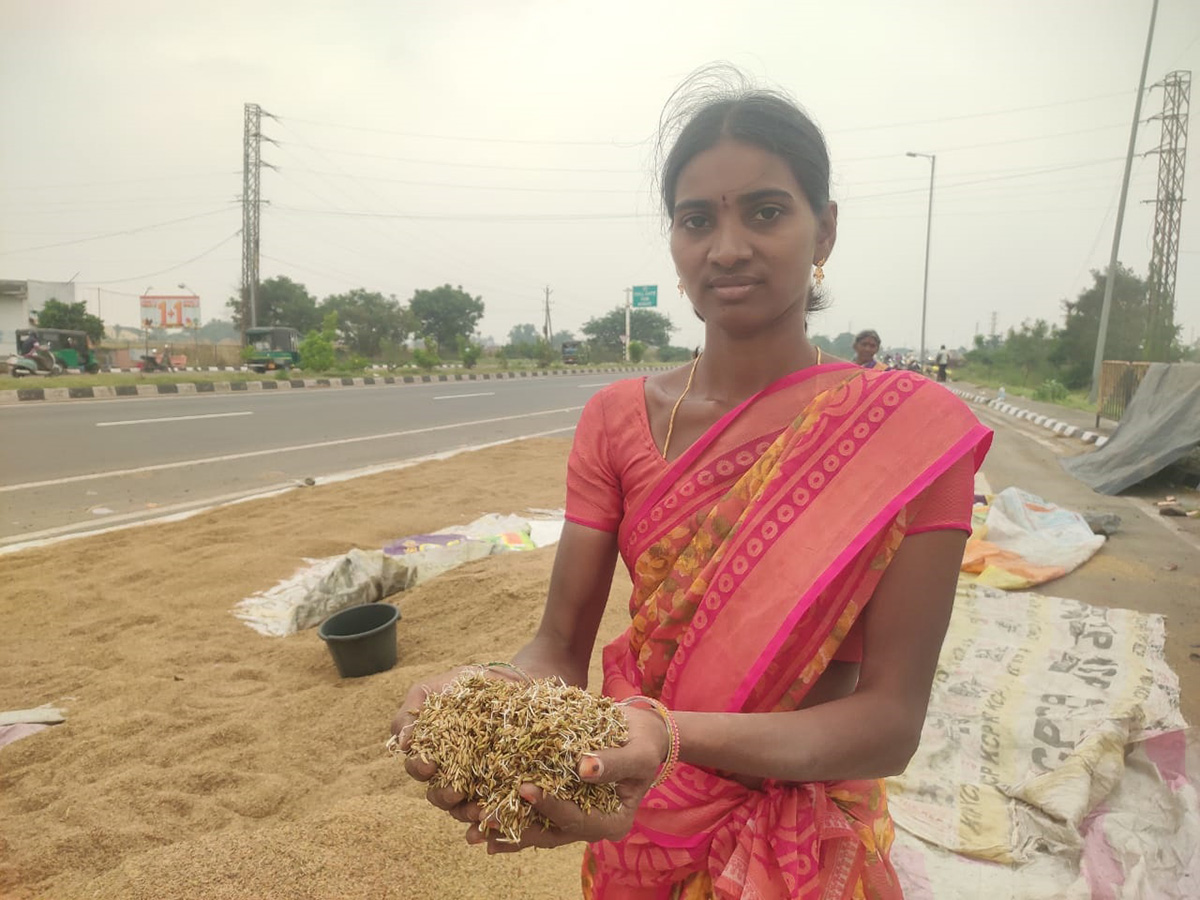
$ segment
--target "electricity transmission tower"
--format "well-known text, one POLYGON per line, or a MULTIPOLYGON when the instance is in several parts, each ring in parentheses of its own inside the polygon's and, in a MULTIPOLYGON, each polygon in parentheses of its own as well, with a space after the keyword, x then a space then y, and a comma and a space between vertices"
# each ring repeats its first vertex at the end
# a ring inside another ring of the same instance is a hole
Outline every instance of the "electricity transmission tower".
POLYGON ((264 113, 258 104, 244 103, 243 187, 242 198, 243 225, 242 230, 242 291, 243 313, 241 317, 243 340, 248 321, 250 328, 257 325, 256 296, 259 279, 260 219, 261 196, 260 191, 260 175, 262 167, 275 168, 261 159, 261 144, 262 140, 272 141, 261 134, 261 119, 263 115, 271 117, 270 113, 264 113))
POLYGON ((1174 317, 1174 302, 1182 211, 1191 79, 1191 71, 1173 71, 1156 86, 1163 89, 1163 111, 1153 118, 1161 121, 1162 134, 1159 147, 1151 152, 1159 153, 1158 179, 1152 253, 1149 270, 1148 316, 1144 356, 1146 360, 1168 362, 1176 333, 1174 317))

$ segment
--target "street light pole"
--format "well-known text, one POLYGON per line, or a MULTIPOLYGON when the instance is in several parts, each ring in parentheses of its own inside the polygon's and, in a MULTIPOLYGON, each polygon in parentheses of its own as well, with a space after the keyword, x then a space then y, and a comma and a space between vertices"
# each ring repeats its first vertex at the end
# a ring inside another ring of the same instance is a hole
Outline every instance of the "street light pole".
POLYGON ((1135 154, 1137 130, 1151 51, 1158 5, 1158 0, 1153 0, 1149 25, 1128 145, 1116 219, 1102 304, 1089 393, 1089 403, 1096 403, 1099 399, 1099 391, 1108 325, 1113 298, 1121 235, 1133 160, 1135 154))
POLYGON ((930 159, 930 180, 928 201, 927 224, 921 323, 920 338, 920 351, 919 364, 923 373, 925 371, 926 351, 926 328, 931 236, 933 199, 936 163, 936 154, 923 153, 910 151, 905 154, 909 157, 920 157, 930 159))

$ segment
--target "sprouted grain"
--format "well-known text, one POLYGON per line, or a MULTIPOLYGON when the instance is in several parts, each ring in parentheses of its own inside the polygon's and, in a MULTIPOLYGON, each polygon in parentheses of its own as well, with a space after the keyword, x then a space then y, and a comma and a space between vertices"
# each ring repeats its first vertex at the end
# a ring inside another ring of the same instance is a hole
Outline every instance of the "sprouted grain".
MULTIPOLYGON (((519 843, 522 831, 534 824, 546 826, 550 823, 519 796, 518 789, 524 782, 536 785, 549 795, 577 803, 585 812, 617 813, 621 805, 614 784, 589 784, 578 779, 577 768, 581 754, 621 745, 629 738, 624 713, 615 702, 551 678, 522 683, 503 678, 489 678, 471 671, 425 699, 413 724, 408 753, 438 768, 431 785, 451 789, 480 804, 481 820, 489 818, 498 824, 499 840, 519 843)), ((387 744, 392 753, 401 753, 396 737, 387 744)))

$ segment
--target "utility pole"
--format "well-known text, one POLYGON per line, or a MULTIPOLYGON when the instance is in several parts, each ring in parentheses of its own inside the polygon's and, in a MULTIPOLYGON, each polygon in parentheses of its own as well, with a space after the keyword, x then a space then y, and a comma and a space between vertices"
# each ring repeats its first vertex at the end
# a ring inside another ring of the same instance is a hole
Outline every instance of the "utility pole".
POLYGON ((544 290, 545 292, 545 309, 543 331, 546 342, 550 345, 553 334, 550 310, 550 296, 552 292, 551 288, 547 285, 544 290))
POLYGON ((1114 290, 1121 235, 1141 108, 1153 38, 1158 4, 1158 0, 1152 0, 1152 8, 1127 151, 1124 171, 1102 306, 1088 402, 1097 402, 1106 336, 1114 290))
POLYGON ((925 373, 927 305, 931 240, 933 197, 935 181, 936 159, 936 154, 913 152, 909 151, 905 156, 927 158, 930 162, 930 183, 928 195, 927 230, 924 269, 919 359, 920 371, 925 373))
POLYGON ((1191 75, 1190 71, 1173 71, 1155 87, 1163 88, 1163 112, 1152 118, 1161 120, 1162 134, 1159 147, 1154 152, 1159 154, 1159 160, 1153 246, 1149 269, 1148 314, 1144 358, 1150 361, 1169 362, 1176 331, 1174 319, 1175 293, 1186 159, 1191 75))
POLYGON ((998 343, 998 314, 996 310, 991 313, 990 338, 993 346, 998 343))
POLYGON ((624 354, 624 361, 629 363, 630 359, 631 325, 631 304, 632 288, 628 287, 625 290, 625 331, 624 354))
POLYGON ((261 134, 261 117, 265 115, 270 118, 270 113, 264 113, 258 104, 244 103, 243 187, 242 196, 243 226, 242 231, 242 286, 243 310, 242 321, 243 343, 248 319, 250 327, 257 327, 256 297, 259 280, 260 220, 261 197, 260 188, 261 167, 275 168, 261 159, 261 140, 272 141, 261 134))

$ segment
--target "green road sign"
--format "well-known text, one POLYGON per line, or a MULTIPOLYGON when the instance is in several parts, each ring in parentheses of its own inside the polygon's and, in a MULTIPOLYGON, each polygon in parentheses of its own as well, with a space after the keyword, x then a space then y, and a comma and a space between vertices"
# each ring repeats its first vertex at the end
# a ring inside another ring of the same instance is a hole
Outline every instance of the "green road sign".
POLYGON ((641 286, 633 286, 632 291, 632 307, 637 308, 657 307, 657 285, 643 285, 641 286))

